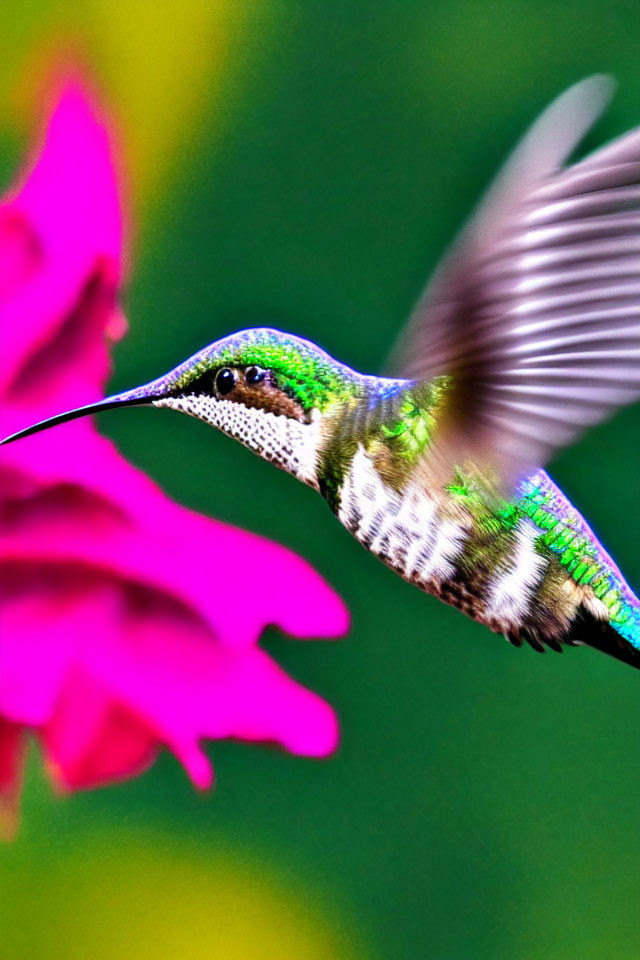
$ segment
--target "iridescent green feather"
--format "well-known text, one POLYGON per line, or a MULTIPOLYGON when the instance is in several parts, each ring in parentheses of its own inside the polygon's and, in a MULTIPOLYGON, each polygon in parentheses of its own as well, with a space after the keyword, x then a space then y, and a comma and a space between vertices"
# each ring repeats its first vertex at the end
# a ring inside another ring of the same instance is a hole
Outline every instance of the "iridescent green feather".
POLYGON ((356 385, 354 380, 343 375, 341 368, 334 363, 325 362, 323 358, 303 353, 296 343, 284 338, 276 342, 268 339, 262 341, 248 342, 239 350, 222 350, 217 362, 244 366, 254 364, 273 371, 281 388, 301 404, 306 411, 315 408, 323 411, 334 403, 345 400, 356 393, 356 385))

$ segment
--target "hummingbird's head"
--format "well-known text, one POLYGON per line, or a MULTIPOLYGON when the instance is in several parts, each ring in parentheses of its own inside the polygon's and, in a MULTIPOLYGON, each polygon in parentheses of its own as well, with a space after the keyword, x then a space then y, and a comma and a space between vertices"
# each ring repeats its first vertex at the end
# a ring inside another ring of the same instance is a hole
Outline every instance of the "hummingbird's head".
POLYGON ((317 487, 317 463, 326 424, 334 411, 363 391, 368 380, 334 359, 311 342, 270 328, 255 328, 230 335, 207 346, 163 376, 140 387, 106 398, 100 402, 55 416, 5 439, 5 443, 77 417, 117 407, 148 405, 171 408, 198 418, 236 439, 261 456, 312 486, 317 487))
POLYGON ((327 419, 344 402, 358 394, 360 382, 364 379, 349 368, 339 363, 311 342, 270 328, 255 328, 230 335, 201 350, 163 378, 163 394, 152 401, 155 406, 171 408, 199 418, 237 440, 257 454, 312 486, 317 486, 317 461, 327 419))

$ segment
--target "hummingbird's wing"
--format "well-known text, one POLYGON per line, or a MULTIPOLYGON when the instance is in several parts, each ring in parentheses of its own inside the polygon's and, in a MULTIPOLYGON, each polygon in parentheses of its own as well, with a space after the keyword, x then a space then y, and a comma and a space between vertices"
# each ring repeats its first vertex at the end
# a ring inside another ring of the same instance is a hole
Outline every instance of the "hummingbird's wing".
POLYGON ((394 375, 425 380, 443 374, 451 376, 451 402, 444 418, 440 449, 457 463, 471 460, 509 484, 546 462, 556 449, 570 443, 586 428, 640 397, 640 127, 567 168, 563 164, 606 105, 613 85, 605 77, 592 77, 570 88, 545 111, 518 146, 450 252, 445 257, 415 309, 392 357, 394 375))

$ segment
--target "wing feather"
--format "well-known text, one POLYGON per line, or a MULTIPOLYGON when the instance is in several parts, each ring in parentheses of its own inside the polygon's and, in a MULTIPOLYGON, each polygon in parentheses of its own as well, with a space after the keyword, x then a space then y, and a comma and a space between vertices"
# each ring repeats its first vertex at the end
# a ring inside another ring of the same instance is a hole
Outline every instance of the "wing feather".
POLYGON ((545 464, 556 449, 574 441, 585 428, 611 415, 616 408, 640 399, 640 128, 630 132, 571 167, 563 165, 607 103, 611 88, 606 78, 592 77, 571 88, 549 107, 522 141, 423 294, 396 348, 394 373, 423 381, 444 373, 452 379, 451 413, 446 419, 446 455, 457 463, 470 460, 511 484, 526 473, 545 464))

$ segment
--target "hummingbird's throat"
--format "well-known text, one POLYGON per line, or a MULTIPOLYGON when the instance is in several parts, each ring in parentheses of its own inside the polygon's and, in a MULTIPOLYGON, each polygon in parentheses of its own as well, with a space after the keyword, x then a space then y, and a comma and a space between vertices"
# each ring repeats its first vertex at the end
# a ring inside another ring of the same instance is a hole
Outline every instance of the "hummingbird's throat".
POLYGON ((264 459, 296 477, 309 486, 318 489, 317 469, 322 437, 322 417, 319 411, 311 411, 309 422, 304 422, 286 415, 228 400, 220 399, 205 395, 184 395, 177 397, 167 397, 154 401, 154 406, 172 409, 200 419, 241 443, 264 459))

